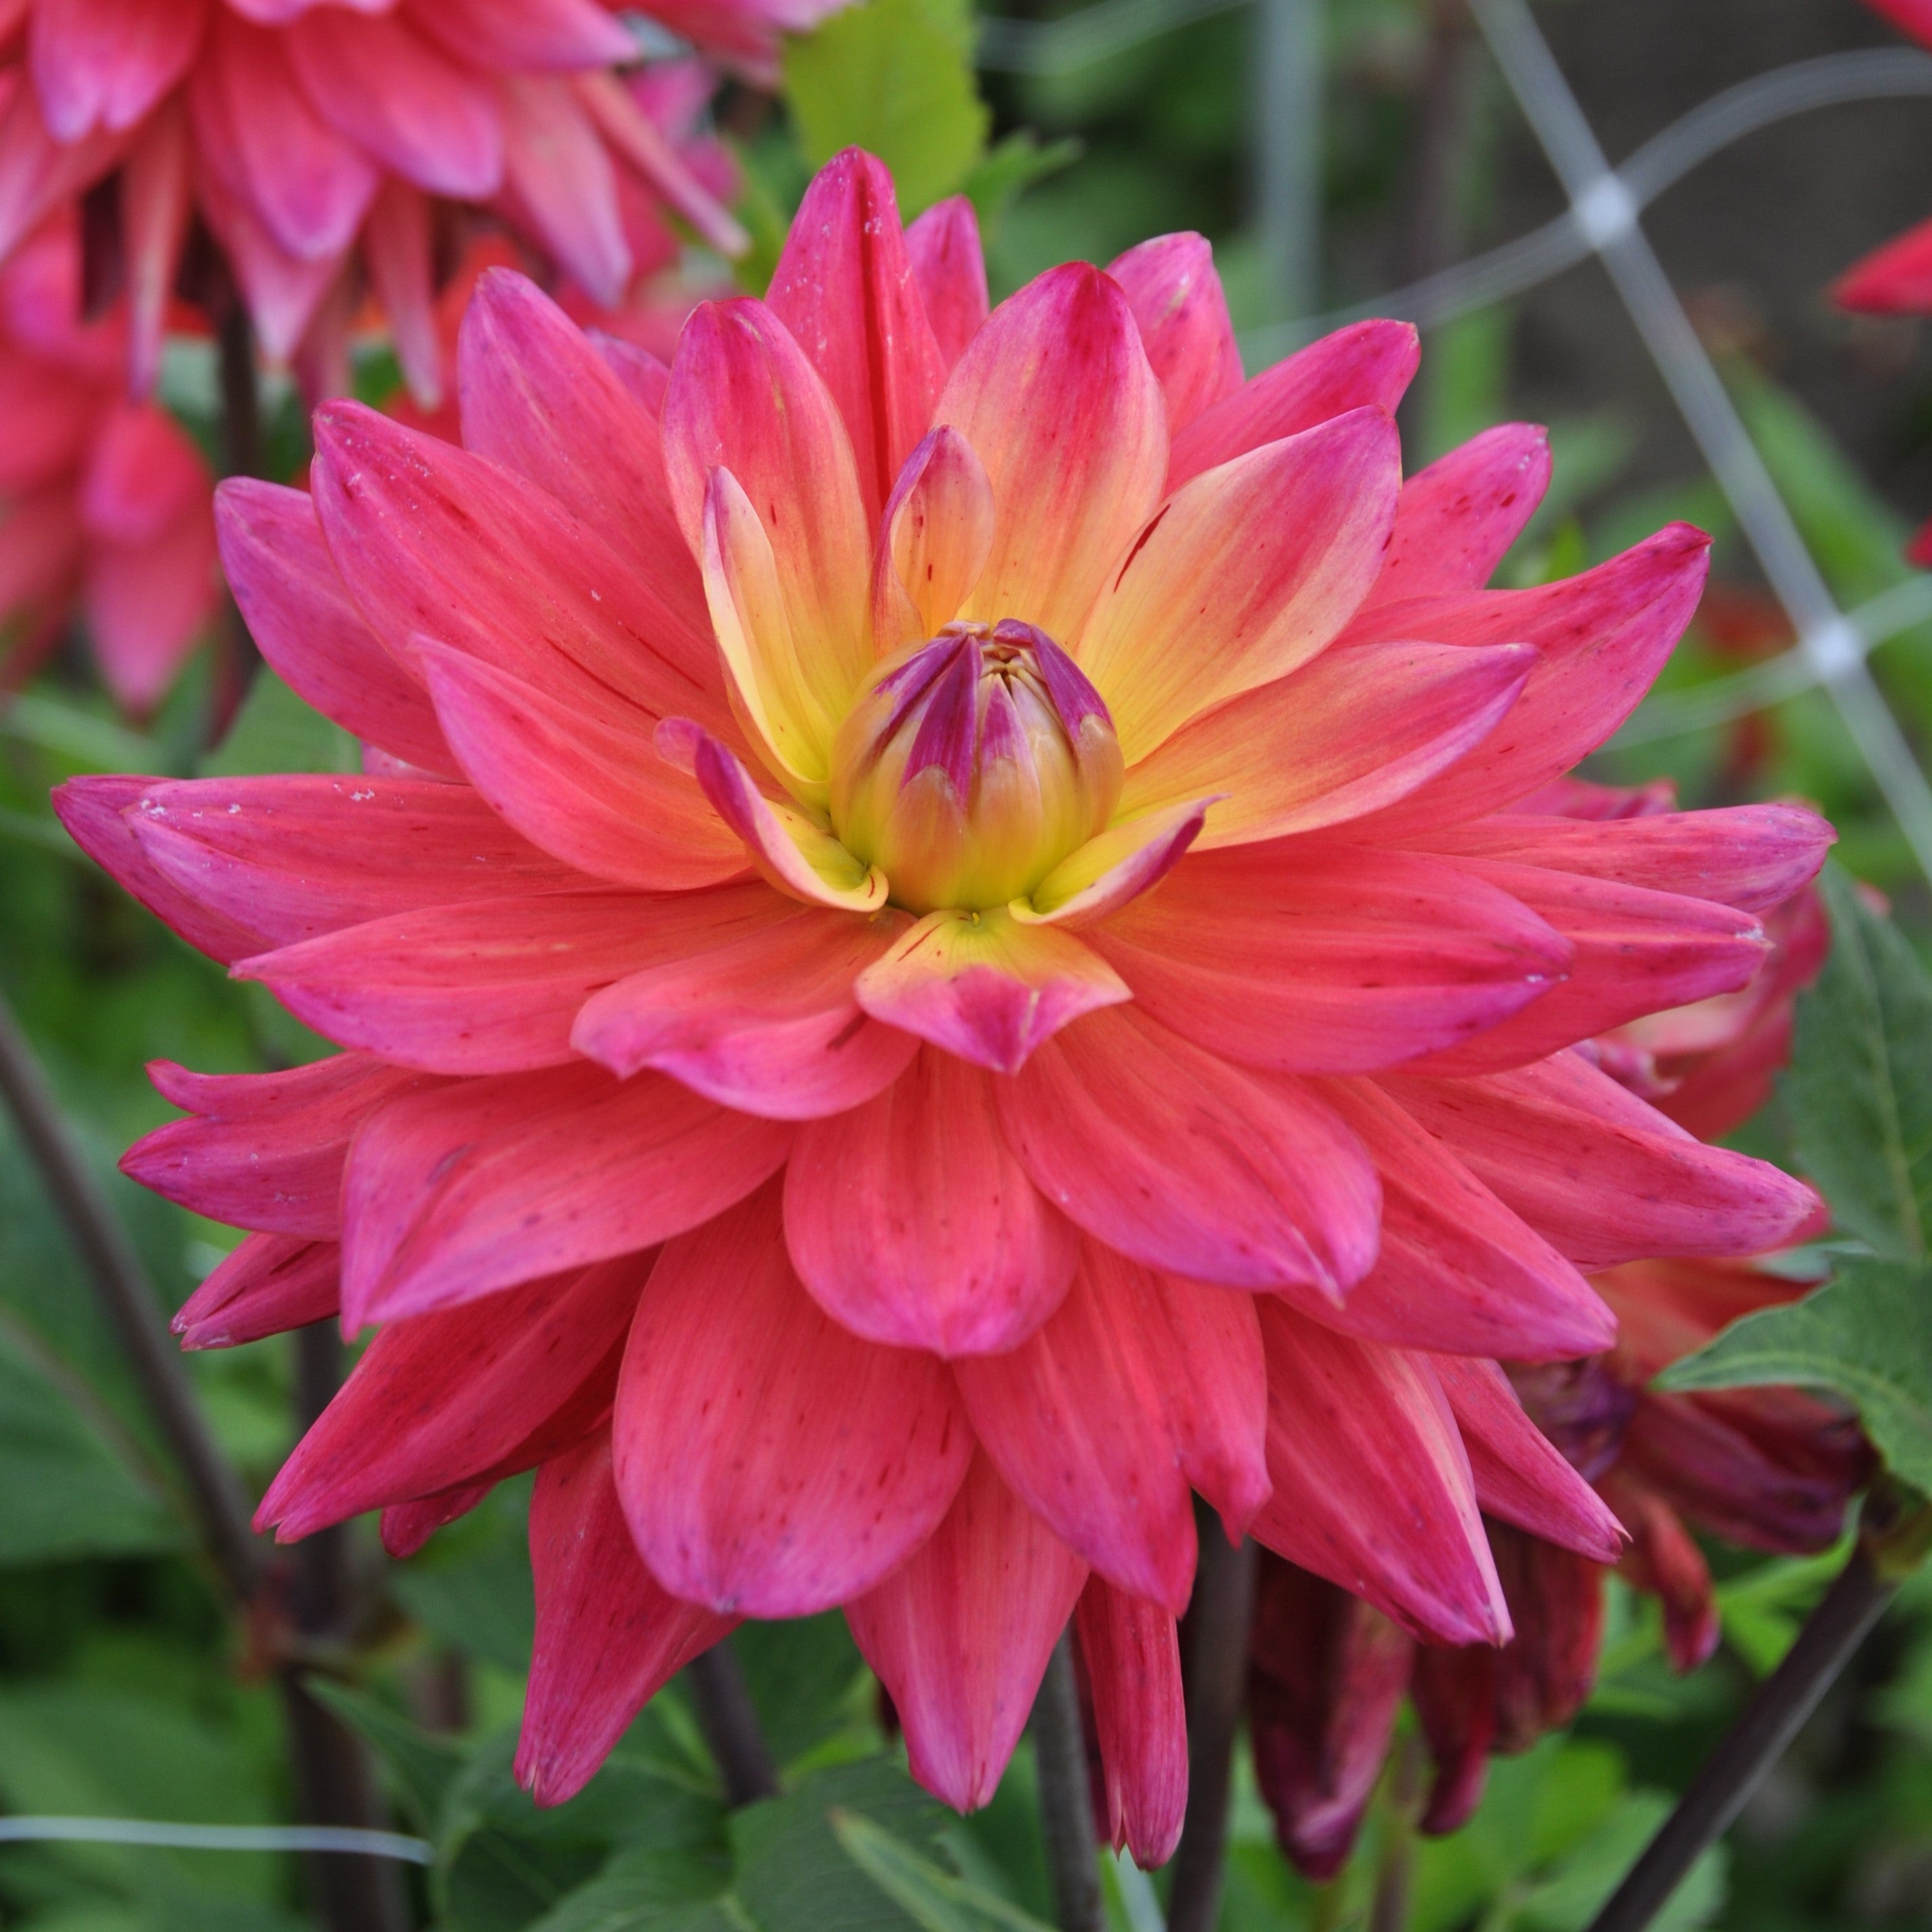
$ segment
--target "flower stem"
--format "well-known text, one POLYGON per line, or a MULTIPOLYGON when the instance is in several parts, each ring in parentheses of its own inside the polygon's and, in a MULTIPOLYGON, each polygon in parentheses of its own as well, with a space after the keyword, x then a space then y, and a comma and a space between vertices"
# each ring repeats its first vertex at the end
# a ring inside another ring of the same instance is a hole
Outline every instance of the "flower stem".
POLYGON ((776 1769, 741 1669, 727 1636, 694 1660, 686 1671, 706 1741, 719 1766, 729 1804, 734 1808, 776 1796, 779 1787, 776 1769))
POLYGON ((1860 1539, 1848 1563, 1813 1611, 1781 1663, 1761 1684, 1591 1926, 1588 1932, 1642 1932, 1660 1911, 1700 1854, 1729 1828, 1771 1767, 1778 1761, 1873 1626, 1922 1552, 1931 1506, 1884 1489, 1868 1497, 1860 1539))
POLYGON ((1088 1772, 1070 1634, 1063 1632, 1052 1653, 1034 1704, 1031 1722, 1036 1756, 1042 1826, 1061 1932, 1102 1932, 1104 1926, 1088 1772))
POLYGON ((1234 1742, 1246 1694, 1257 1556, 1252 1540, 1232 1547, 1216 1522, 1203 1523, 1196 1584, 1190 1612, 1190 1651, 1188 1660, 1189 1800, 1168 1904, 1168 1932, 1212 1932, 1218 1918, 1234 1742))

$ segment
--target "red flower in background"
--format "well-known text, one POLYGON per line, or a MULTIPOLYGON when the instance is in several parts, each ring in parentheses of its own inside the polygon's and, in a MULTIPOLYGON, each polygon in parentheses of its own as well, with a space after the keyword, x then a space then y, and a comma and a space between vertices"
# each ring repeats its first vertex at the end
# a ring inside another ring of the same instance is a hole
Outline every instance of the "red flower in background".
POLYGON ((808 190, 765 302, 707 303, 686 325, 674 365, 580 331, 520 278, 486 274, 460 333, 459 448, 347 404, 318 412, 314 493, 224 485, 224 560, 264 656, 295 688, 372 746, 365 778, 76 781, 58 801, 74 835, 162 916, 350 1050, 296 1072, 230 1078, 154 1070, 184 1118, 132 1150, 128 1171, 178 1201, 255 1232, 182 1312, 189 1346, 234 1342, 330 1315, 383 1327, 262 1507, 286 1537, 380 1506, 392 1547, 409 1550, 514 1470, 539 1468, 531 1527, 539 1623, 519 1768, 547 1802, 578 1789, 656 1686, 736 1620, 842 1606, 903 1720, 914 1774, 962 1808, 990 1796, 1070 1613, 1093 1698, 1114 1834, 1152 1862, 1178 1832, 1186 1768, 1174 1620, 1190 1592, 1196 1490, 1226 1522, 1438 1642, 1506 1642, 1510 1617, 1480 1512, 1603 1558, 1621 1546, 1610 1513, 1525 1415, 1495 1360, 1564 1361, 1607 1348, 1613 1324, 1582 1273, 1658 1252, 1753 1253, 1790 1238, 1814 1197, 1772 1167, 1700 1144, 1570 1048, 1649 1012, 1748 985, 1766 950, 1756 916, 1812 875, 1831 835, 1797 808, 1574 820, 1538 802, 1636 704, 1695 605, 1707 545, 1680 526, 1576 579, 1520 593, 1481 589, 1547 481, 1540 432, 1498 429, 1403 484, 1390 412, 1415 367, 1412 330, 1360 324, 1244 382, 1206 244, 1184 235, 1043 275, 991 314, 970 208, 946 203, 902 232, 884 168, 848 152, 808 190))
POLYGON ((214 612, 218 598, 212 475, 197 446, 166 410, 125 397, 126 316, 118 308, 98 321, 82 321, 79 225, 70 212, 46 226, 0 272, 0 617, 10 633, 1 677, 16 686, 58 641, 79 606, 104 682, 122 710, 141 716, 158 702, 214 612))

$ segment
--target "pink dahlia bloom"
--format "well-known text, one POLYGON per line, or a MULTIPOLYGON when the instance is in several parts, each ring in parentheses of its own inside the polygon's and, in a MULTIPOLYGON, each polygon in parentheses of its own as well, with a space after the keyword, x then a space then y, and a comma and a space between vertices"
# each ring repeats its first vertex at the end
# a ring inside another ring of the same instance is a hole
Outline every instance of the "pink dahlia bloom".
MULTIPOLYGON (((404 369, 422 403, 433 407, 443 383, 433 321, 434 232, 440 203, 487 206, 531 238, 599 303, 616 306, 638 272, 635 241, 667 206, 728 254, 742 248, 742 233, 617 69, 638 59, 633 35, 596 0, 0 0, 0 256, 10 250, 51 209, 112 176, 130 298, 133 386, 144 394, 156 374, 165 312, 192 214, 198 213, 225 252, 268 356, 293 357, 313 326, 336 327, 349 308, 345 273, 359 272, 388 312, 404 369)), ((732 56, 754 58, 772 34, 766 0, 680 0, 674 22, 732 56)), ((830 10, 824 0, 796 0, 802 25, 830 10)))
POLYGON ((1747 983, 1765 956, 1757 915, 1813 873, 1831 834, 1812 814, 1778 806, 1600 824, 1504 809, 1548 788, 1628 714, 1696 603, 1706 540, 1679 526, 1580 578, 1526 592, 1482 590, 1547 476, 1537 431, 1496 430, 1404 484, 1390 411, 1417 359, 1406 326, 1352 327, 1245 382, 1205 244, 1185 235, 1045 274, 992 314, 969 206, 944 203, 902 232, 885 170, 850 152, 812 183, 765 302, 707 303, 686 325, 674 366, 582 334, 526 281, 486 276, 463 328, 460 448, 345 404, 318 412, 313 495, 240 482, 222 491, 224 560, 265 656, 298 690, 373 746, 367 777, 77 782, 60 801, 75 836, 164 917, 349 1049, 296 1072, 230 1078, 155 1070, 188 1115, 134 1149, 130 1173, 254 1234, 182 1312, 190 1344, 229 1342, 330 1315, 382 1331, 262 1504, 285 1537, 376 1507, 406 1549, 511 1471, 539 1466, 531 1531, 540 1620, 520 1766, 546 1800, 577 1789, 646 1696, 734 1621, 841 1606, 903 1720, 914 1774, 961 1807, 990 1795, 1070 1615, 1093 1693, 1114 1834, 1151 1860, 1178 1832, 1186 1769, 1174 1621, 1190 1594, 1198 1491, 1226 1523, 1438 1641, 1503 1642, 1510 1622, 1482 1513, 1604 1559, 1622 1544, 1611 1514, 1529 1421, 1493 1359, 1568 1360, 1609 1347, 1614 1322, 1580 1272, 1655 1252, 1755 1253, 1786 1238, 1814 1197, 1774 1168, 1700 1144, 1570 1048, 1639 1015, 1747 983))
POLYGON ((79 226, 70 214, 43 227, 0 274, 0 617, 10 632, 2 678, 17 685, 57 643, 77 610, 85 620, 103 680, 124 711, 143 715, 160 700, 214 612, 218 598, 212 478, 198 448, 171 416, 155 404, 127 400, 122 374, 127 334, 124 313, 82 321, 79 226))

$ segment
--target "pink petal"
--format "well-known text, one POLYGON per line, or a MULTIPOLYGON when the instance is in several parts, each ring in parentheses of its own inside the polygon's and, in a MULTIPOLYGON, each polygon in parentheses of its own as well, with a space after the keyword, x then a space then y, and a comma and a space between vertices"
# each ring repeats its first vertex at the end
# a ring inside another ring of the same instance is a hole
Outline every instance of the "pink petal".
POLYGON ((142 854, 172 888, 215 914, 250 926, 272 944, 286 944, 382 916, 439 905, 585 888, 590 882, 540 853, 497 820, 468 788, 419 780, 304 776, 188 781, 146 781, 128 803, 129 826, 142 854))
POLYGON ((350 599, 325 547, 313 505, 304 493, 248 478, 233 478, 222 484, 217 495, 217 529, 223 567, 250 632, 272 669, 300 696, 354 734, 426 770, 454 776, 457 770, 423 689, 382 646, 350 599))
POLYGON ((1167 1420, 1164 1383, 1174 1365, 1158 1346, 1157 1332, 1138 1322, 1144 1301, 1158 1304, 1162 1292, 1150 1278, 1105 1250, 1086 1244, 1072 1288, 1047 1322, 1013 1349, 959 1359, 954 1370, 974 1434, 1015 1492, 1065 1544, 1120 1587, 1164 1605, 1174 1616, 1186 1608, 1197 1547, 1189 1487, 1167 1420))
POLYGON ((1003 1130, 1037 1188, 1094 1238, 1146 1264, 1197 1279, 1258 1288, 1300 1282, 1337 1296, 1374 1262, 1379 1193, 1372 1167, 1347 1129, 1303 1086, 1239 1070, 1129 1010, 1096 1012, 1036 1052, 1018 1077, 999 1089, 1003 1130))
POLYGON ((656 754, 648 732, 650 716, 586 685, 562 697, 461 650, 419 639, 415 660, 424 675, 441 730, 463 770, 494 812, 542 850, 592 877, 640 890, 678 891, 712 884, 745 871, 745 853, 697 789, 656 754))
POLYGON ((1750 982, 1769 954, 1771 945, 1754 916, 1695 898, 1498 860, 1459 861, 1471 883, 1484 882, 1503 891, 1547 922, 1573 948, 1566 978, 1532 1006, 1482 1034, 1430 1055, 1420 1070, 1447 1073, 1484 1072, 1526 1064, 1641 1016, 1737 990, 1750 982))
POLYGON ((1392 414, 1418 365, 1418 334, 1409 323, 1372 320, 1348 326, 1316 341, 1256 376, 1233 394, 1204 411, 1175 437, 1166 485, 1170 493, 1202 473, 1273 442, 1296 434, 1358 408, 1371 407, 1392 414))
POLYGON ((786 1260, 776 1186, 664 1250, 634 1325, 618 1396, 614 1426, 617 1484, 638 1546, 652 1573, 680 1595, 727 1612, 789 1617, 825 1609, 872 1588, 930 1536, 946 1514, 972 1456, 972 1438, 944 1366, 930 1355, 880 1348, 841 1328, 802 1291, 786 1260))
POLYGON ((866 614, 870 579, 869 525, 850 440, 830 389, 779 318, 761 303, 743 298, 703 304, 689 319, 680 339, 662 416, 664 455, 674 507, 693 554, 703 554, 703 507, 713 469, 728 469, 758 511, 771 544, 782 602, 802 665, 820 704, 839 716, 871 664, 866 614))
POLYGON ((198 146, 230 194, 249 206, 277 247, 302 262, 314 263, 337 258, 352 242, 379 185, 380 175, 370 160, 317 116, 294 76, 284 36, 249 25, 221 5, 214 8, 208 41, 190 77, 188 99, 198 146))
POLYGON ((1582 823, 1574 818, 1505 813, 1421 834, 1414 842, 1433 851, 1580 874, 1642 890, 1677 893, 1756 914, 1766 914, 1814 878, 1836 835, 1827 820, 1804 806, 1775 802, 1582 823))
POLYGON ((1393 421, 1379 411, 1358 410, 1201 475, 1166 501, 1106 585, 1074 652, 1108 701, 1126 762, 1136 764, 1193 716, 1228 698, 1279 679, 1309 662, 1340 632, 1374 580, 1390 532, 1400 482, 1400 449, 1393 421))
POLYGON ((1832 284, 1830 292, 1838 306, 1857 313, 1921 314, 1932 305, 1932 220, 1918 224, 1859 260, 1832 284))
POLYGON ((1468 1453, 1479 1499, 1486 1512, 1600 1563, 1613 1563, 1620 1557, 1628 1540, 1610 1509, 1526 1414, 1507 1378, 1495 1363, 1457 1356, 1436 1356, 1430 1364, 1450 1404, 1468 1453))
POLYGON ((439 1529, 469 1514, 490 1495, 496 1486, 494 1480, 486 1479, 478 1482, 460 1484, 430 1496, 384 1506, 379 1519, 379 1534, 386 1554, 399 1562, 417 1553, 439 1529))
POLYGON ((593 0, 410 0, 412 18, 459 61, 514 74, 534 70, 565 72, 628 63, 638 56, 634 38, 593 0))
POLYGON ((1442 1143, 1426 1132, 1371 1082, 1322 1082, 1318 1089, 1371 1153, 1381 1176, 1383 1196, 1381 1250, 1376 1264, 1352 1290, 1339 1310, 1304 1298, 1300 1310, 1347 1334, 1395 1346, 1525 1361, 1565 1360, 1602 1352, 1614 1342, 1616 1326, 1611 1312, 1574 1267, 1495 1197, 1442 1143))
POLYGON ((1109 1835, 1116 1850, 1125 1848, 1143 1869, 1166 1863, 1178 1846, 1185 1814, 1188 1784, 1187 1736, 1175 1622, 1160 1606, 1118 1590, 1097 1576, 1090 1578, 1075 1608, 1076 1630, 1093 1700, 1094 1726, 1100 1754, 1109 1835))
POLYGON ((660 961, 680 959, 765 914, 774 897, 760 885, 739 885, 686 894, 571 893, 530 898, 494 899, 404 912, 259 956, 236 967, 234 976, 264 982, 298 1018, 341 1044, 367 1048, 398 1064, 447 1074, 496 1074, 556 1065, 574 1058, 571 1031, 578 1012, 592 994, 660 961))
POLYGON ((326 4, 311 8, 290 27, 284 43, 294 73, 314 108, 346 139, 407 181, 430 194, 467 201, 494 195, 502 181, 505 163, 502 122, 494 90, 473 69, 452 61, 422 35, 410 18, 398 13, 358 15, 326 4))
MULTIPOLYGON (((635 171, 636 182, 620 182, 620 195, 633 185, 683 218, 710 247, 728 257, 740 257, 750 249, 751 238, 717 198, 734 199, 739 186, 735 165, 714 146, 708 152, 718 156, 722 166, 708 170, 703 166, 708 145, 701 140, 682 149, 644 105, 642 88, 652 75, 662 76, 672 63, 659 63, 646 70, 634 70, 631 85, 608 72, 582 74, 574 81, 578 95, 614 152, 635 171)), ((632 234, 640 270, 646 268, 643 248, 632 234)), ((700 109, 714 83, 707 76, 698 82, 704 92, 700 109)))
POLYGON ((905 1733, 910 1773, 924 1786, 961 1811, 976 1809, 990 1802, 1029 1715, 1049 1658, 1087 1580, 1087 1568, 1004 1484, 985 1455, 975 1457, 942 1524, 905 1564, 882 1583, 844 1607, 856 1643, 890 1694, 905 1733))
POLYGON ((1108 264, 1107 273, 1121 286, 1132 311, 1152 368, 1164 393, 1170 436, 1176 436, 1206 409, 1240 390, 1244 380, 1240 355, 1210 246, 1198 233, 1182 232, 1156 237, 1139 244, 1108 264))
POLYGON ((1014 616, 1037 626, 1063 644, 1076 637, 1103 582, 1159 502, 1167 451, 1165 406, 1126 301, 1115 284, 1086 264, 1072 263, 1048 271, 1001 305, 969 344, 946 384, 934 421, 956 427, 982 461, 993 487, 997 517, 990 561, 962 615, 991 622, 1014 616))
POLYGON ((1812 1190, 1766 1162, 1701 1143, 1572 1052, 1520 1070, 1450 1082, 1384 1075, 1379 1083, 1429 1130, 1449 1144, 1481 1181, 1568 1257, 1587 1269, 1653 1255, 1756 1254, 1779 1246, 1815 1211, 1812 1190))
POLYGON ((566 81, 545 76, 512 73, 500 81, 508 204, 521 223, 532 230, 553 258, 601 307, 615 308, 620 304, 634 266, 622 224, 615 167, 593 124, 566 81))
POLYGON ((815 176, 794 220, 770 284, 766 300, 824 380, 849 431, 863 503, 876 518, 909 454, 926 433, 946 371, 905 246, 891 175, 883 163, 855 147, 837 155, 815 176))
POLYGON ((157 869, 142 850, 124 811, 139 802, 150 782, 144 776, 77 776, 54 788, 50 796, 52 808, 74 842, 136 899, 200 950, 224 964, 258 950, 268 935, 234 917, 208 910, 157 869))
POLYGON ((632 1544, 613 1478, 611 1436, 607 1429, 542 1465, 532 1500, 529 1533, 536 1610, 536 1634, 514 1772, 540 1806, 563 1803, 586 1784, 638 1711, 678 1670, 728 1634, 736 1621, 669 1595, 644 1568, 632 1544))
POLYGON ((255 1234, 245 1239, 211 1273, 176 1313, 170 1325, 186 1350, 236 1346, 333 1317, 339 1311, 340 1250, 338 1244, 286 1234, 255 1234))
POLYGON ((979 580, 990 554, 995 521, 992 486, 976 455, 957 430, 944 425, 926 436, 908 458, 886 504, 873 577, 872 613, 874 648, 882 656, 905 644, 935 636, 961 608, 979 580))
POLYGON ((233 140, 224 134, 214 148, 199 133, 220 110, 203 104, 196 116, 196 198, 200 212, 224 250, 244 297, 263 356, 272 362, 286 362, 297 352, 326 297, 339 288, 347 250, 310 260, 292 253, 279 244, 252 204, 220 176, 215 160, 232 164, 233 140))
POLYGON ((98 128, 116 132, 133 127, 184 76, 194 58, 207 23, 208 0, 35 0, 28 30, 28 65, 47 128, 56 142, 73 143, 98 128))
POLYGON ((153 404, 123 402, 113 408, 98 427, 80 483, 82 512, 92 535, 128 546, 149 543, 166 535, 196 510, 206 511, 213 494, 213 479, 198 448, 170 413, 153 404))
POLYGON ((644 1066, 655 1067, 724 1106, 772 1118, 811 1120, 862 1106, 900 1076, 917 1048, 911 1036, 867 1018, 856 1002, 855 976, 888 945, 903 915, 885 915, 873 921, 798 905, 754 884, 718 889, 746 901, 748 915, 680 952, 622 979, 586 1003, 570 1036, 574 1048, 625 1078, 644 1066))
POLYGON ((1006 911, 980 914, 940 911, 929 914, 897 939, 890 951, 860 974, 856 987, 858 1001, 868 1014, 993 1072, 1010 1073, 1071 1022, 1130 997, 1119 976, 1079 939, 1052 926, 1020 923, 1006 911))
POLYGON ((170 100, 149 117, 137 136, 121 172, 119 209, 128 293, 130 394, 140 398, 150 394, 158 379, 169 308, 176 281, 191 208, 192 184, 189 134, 184 110, 178 100, 170 100))
POLYGON ((1438 643, 1466 646, 1528 642, 1543 654, 1506 723, 1456 767, 1373 820, 1376 836, 1430 831, 1528 796, 1559 776, 1607 738, 1636 706, 1690 619, 1707 574, 1709 538, 1687 525, 1676 525, 1583 575, 1535 589, 1410 599, 1366 611, 1343 635, 1348 644, 1423 637, 1438 643))
POLYGON ((470 1080, 413 1095, 380 1110, 358 1132, 342 1184, 346 1325, 455 1306, 535 1276, 644 1249, 698 1226, 753 1191, 782 1164, 790 1142, 789 1128, 722 1110, 664 1077, 644 1073, 620 1084, 601 1069, 578 1064, 542 1072, 470 1080))
POLYGON ((970 200, 961 194, 940 202, 919 216, 905 231, 905 248, 944 364, 950 371, 988 315, 989 305, 986 270, 976 213, 970 200))
POLYGON ((73 143, 59 144, 49 133, 42 119, 37 90, 20 75, 8 96, 0 95, 0 256, 10 256, 52 212, 110 170, 128 146, 127 138, 99 128, 73 143))
POLYGON ((1035 1192, 999 1133, 990 1076, 948 1054, 926 1047, 896 1084, 852 1112, 808 1126, 797 1140, 786 1172, 784 1230, 794 1265, 812 1296, 843 1326, 875 1341, 950 1357, 1004 1351, 1024 1340, 1057 1307, 1072 1278, 1078 1244, 1071 1228, 1035 1192))
POLYGON ((1114 1274, 1115 1283, 1129 1285, 1137 1310, 1132 1322, 1147 1330, 1150 1352, 1162 1363, 1162 1395, 1182 1470, 1192 1486, 1219 1512, 1231 1542, 1243 1536, 1270 1492, 1265 1456, 1266 1372, 1254 1298, 1241 1292, 1127 1270, 1114 1274))
POLYGON ((444 354, 432 280, 435 263, 430 202, 424 193, 398 177, 386 178, 364 225, 362 239, 363 260, 372 289, 382 308, 402 375, 416 404, 426 410, 440 410, 445 400, 444 354))
POLYGON ((1246 1064, 1292 1072, 1360 1072, 1396 1064, 1481 1033, 1543 997, 1568 968, 1571 950, 1556 931, 1506 893, 1450 866, 1396 853, 1309 839, 1234 848, 1189 859, 1160 891, 1124 909, 1090 938, 1153 1018, 1204 1048, 1246 1064))
POLYGON ((1405 482, 1384 569, 1366 602, 1368 607, 1423 596, 1444 596, 1481 590, 1538 506, 1548 487, 1551 465, 1546 431, 1535 425, 1508 423, 1487 430, 1405 482))
POLYGON ((160 537, 136 545, 99 543, 88 557, 83 585, 83 605, 104 681, 124 709, 143 715, 158 704, 214 615, 218 602, 215 535, 212 514, 204 505, 160 537))
POLYGON ((167 1061, 152 1062, 147 1070, 164 1098, 197 1117, 168 1123, 138 1140, 122 1158, 121 1170, 142 1185, 212 1220, 268 1232, 332 1241, 341 1233, 340 1197, 345 1157, 357 1126, 383 1102, 411 1090, 437 1084, 360 1054, 344 1054, 285 1072, 241 1076, 200 1076, 167 1061))
POLYGON ((492 1471, 556 1418, 610 1360, 629 1324, 645 1283, 648 1258, 630 1257, 602 1267, 529 1284, 477 1305, 391 1324, 370 1341, 343 1388, 285 1463, 256 1513, 257 1527, 277 1526, 278 1540, 291 1541, 381 1504, 428 1496, 492 1471))
POLYGON ((1509 1615, 1484 1532, 1468 1460, 1442 1390, 1417 1358, 1341 1336, 1268 1298, 1258 1305, 1269 1374, 1268 1462, 1274 1493, 1256 1521, 1254 1534, 1268 1549, 1359 1595, 1419 1638, 1452 1643, 1502 1643, 1511 1635, 1509 1615))

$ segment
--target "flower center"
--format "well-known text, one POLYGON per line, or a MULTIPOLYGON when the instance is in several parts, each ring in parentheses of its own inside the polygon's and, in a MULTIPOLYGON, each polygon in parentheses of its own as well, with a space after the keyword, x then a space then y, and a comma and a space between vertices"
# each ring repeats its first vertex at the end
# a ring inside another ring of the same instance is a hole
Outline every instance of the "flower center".
POLYGON ((1031 891, 1058 862, 1106 826, 1119 797, 1124 772, 1111 717, 1102 698, 1070 657, 1042 631, 1012 619, 993 626, 958 622, 884 662, 838 730, 832 749, 830 805, 835 830, 849 851, 884 871, 894 902, 910 910, 992 909, 1031 891))

